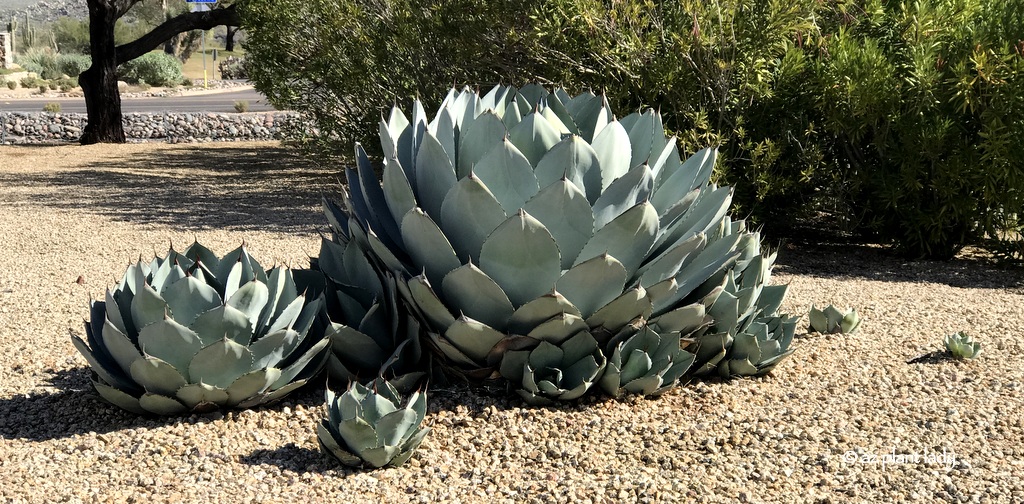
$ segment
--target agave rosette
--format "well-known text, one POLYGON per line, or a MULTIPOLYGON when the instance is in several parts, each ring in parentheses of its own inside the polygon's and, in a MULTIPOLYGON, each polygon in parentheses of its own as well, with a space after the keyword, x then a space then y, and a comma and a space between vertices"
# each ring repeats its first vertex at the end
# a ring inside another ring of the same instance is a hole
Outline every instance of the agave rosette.
POLYGON ((394 274, 378 265, 372 256, 365 253, 365 239, 359 239, 359 226, 343 228, 355 230, 356 236, 347 235, 338 223, 340 219, 348 219, 333 202, 324 199, 324 210, 331 225, 331 238, 323 237, 319 256, 311 261, 313 269, 321 271, 326 282, 321 287, 325 294, 327 312, 331 322, 327 332, 332 342, 332 352, 327 367, 331 377, 337 382, 359 381, 364 383, 384 375, 400 391, 411 391, 424 375, 424 361, 420 338, 421 326, 399 295, 394 274))
POLYGON ((408 460, 430 431, 428 427, 420 427, 426 413, 426 392, 413 391, 402 405, 403 398, 397 389, 388 381, 379 378, 369 387, 353 381, 346 391, 339 395, 328 388, 326 392, 327 417, 318 425, 317 436, 321 449, 345 465, 353 467, 369 466, 374 468, 403 465, 408 460))
POLYGON ((379 128, 384 157, 383 178, 379 182, 362 147, 356 145, 356 166, 347 170, 348 189, 341 207, 350 220, 336 219, 346 235, 358 235, 362 246, 401 281, 396 284, 427 329, 431 343, 452 367, 472 378, 496 377, 501 360, 511 351, 536 349, 543 341, 557 347, 574 338, 591 338, 600 349, 648 324, 665 337, 689 337, 710 327, 706 311, 724 290, 724 275, 751 247, 738 247, 756 237, 744 231, 730 233, 727 214, 733 191, 709 183, 717 152, 707 148, 684 160, 679 155, 675 139, 665 137, 660 115, 651 109, 616 120, 605 99, 590 93, 574 96, 532 85, 520 89, 498 86, 483 96, 469 90, 451 90, 431 120, 417 100, 411 118, 396 107, 379 128))
POLYGON ((321 315, 322 298, 310 300, 298 292, 290 269, 279 267, 266 271, 241 246, 221 259, 197 242, 180 254, 172 248, 166 256, 131 265, 118 285, 101 301, 93 301, 85 339, 72 335, 73 343, 91 365, 95 389, 104 398, 123 409, 141 414, 175 415, 221 408, 247 407, 277 401, 315 376, 327 360, 330 341, 312 329, 321 315))

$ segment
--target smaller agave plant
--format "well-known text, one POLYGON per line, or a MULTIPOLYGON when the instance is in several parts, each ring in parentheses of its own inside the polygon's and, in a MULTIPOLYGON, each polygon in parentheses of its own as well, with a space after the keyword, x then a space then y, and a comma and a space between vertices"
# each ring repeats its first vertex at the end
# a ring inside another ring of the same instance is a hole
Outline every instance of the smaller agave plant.
POLYGON ((344 393, 336 395, 329 387, 326 392, 327 417, 318 425, 317 436, 322 450, 345 465, 353 467, 369 466, 376 468, 387 466, 399 466, 407 462, 431 429, 420 426, 426 414, 426 393, 419 391, 412 392, 403 406, 401 394, 387 380, 377 379, 370 388, 353 381, 344 393))
POLYGON ((141 414, 174 415, 237 407, 244 408, 279 400, 320 372, 327 360, 330 340, 314 328, 322 312, 322 298, 310 300, 298 292, 291 270, 279 266, 267 272, 241 246, 221 259, 197 242, 180 254, 171 248, 166 257, 131 265, 120 283, 101 300, 91 304, 91 320, 86 323, 86 341, 72 334, 72 342, 91 365, 95 390, 106 400, 126 410, 141 414))
POLYGON ((603 391, 614 397, 621 397, 624 393, 657 396, 672 388, 693 364, 695 355, 680 348, 681 338, 677 335, 660 335, 648 326, 626 339, 615 344, 604 373, 599 382, 603 391))
POLYGON ((859 327, 861 321, 855 309, 850 309, 844 313, 832 305, 827 306, 824 310, 819 310, 813 304, 809 312, 810 326, 810 331, 815 332, 832 334, 836 333, 849 334, 854 333, 859 327))
POLYGON ((533 405, 549 405, 555 400, 572 400, 581 397, 598 381, 607 364, 607 360, 594 337, 587 331, 581 330, 573 336, 563 341, 554 341, 543 340, 535 347, 529 350, 510 350, 501 361, 500 370, 501 374, 527 403, 533 405))
POLYGON ((964 332, 960 331, 955 333, 944 336, 944 343, 946 348, 955 358, 962 359, 975 359, 981 352, 980 344, 964 332))

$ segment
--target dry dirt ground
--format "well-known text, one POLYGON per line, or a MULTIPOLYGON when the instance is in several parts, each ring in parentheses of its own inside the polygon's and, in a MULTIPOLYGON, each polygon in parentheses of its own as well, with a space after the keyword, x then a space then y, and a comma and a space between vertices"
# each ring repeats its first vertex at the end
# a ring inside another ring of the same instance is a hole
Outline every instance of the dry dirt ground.
POLYGON ((312 387, 275 406, 248 411, 165 419, 141 418, 107 405, 91 389, 87 364, 70 344, 69 331, 80 335, 89 300, 119 279, 129 261, 197 238, 221 254, 245 241, 258 260, 303 266, 318 249, 317 231, 326 224, 317 206, 322 190, 333 190, 337 170, 314 167, 277 144, 133 145, 0 147, 0 386, 0 502, 481 502, 1024 502, 1024 368, 1022 275, 965 258, 948 262, 902 261, 874 247, 785 245, 773 281, 791 284, 785 310, 803 314, 812 303, 856 307, 865 321, 855 335, 805 335, 806 317, 801 321, 795 353, 766 378, 692 382, 657 400, 614 401, 599 397, 550 408, 530 408, 511 397, 457 387, 432 391, 427 423, 433 431, 407 466, 361 473, 344 469, 318 451, 313 428, 322 414, 322 389, 312 387), (980 359, 970 362, 952 361, 940 352, 943 334, 965 329, 984 345, 980 359))

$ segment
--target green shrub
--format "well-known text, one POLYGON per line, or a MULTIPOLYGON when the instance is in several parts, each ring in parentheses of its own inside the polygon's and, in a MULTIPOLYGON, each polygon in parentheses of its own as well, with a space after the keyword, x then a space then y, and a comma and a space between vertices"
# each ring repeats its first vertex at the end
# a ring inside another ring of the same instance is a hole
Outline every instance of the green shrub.
POLYGON ((57 67, 62 74, 72 78, 76 77, 89 68, 92 62, 90 56, 83 54, 58 54, 56 61, 57 67))
POLYGON ((574 93, 589 87, 604 91, 613 108, 627 111, 649 106, 665 110, 665 127, 676 134, 683 152, 716 143, 722 153, 715 180, 735 186, 738 211, 756 222, 784 229, 800 222, 858 233, 862 238, 890 243, 910 256, 950 257, 963 246, 986 238, 1021 237, 1024 198, 1024 0, 926 0, 910 3, 869 0, 822 1, 612 2, 598 0, 252 0, 240 10, 250 27, 247 55, 250 78, 276 105, 308 113, 321 135, 313 140, 324 152, 348 152, 342 145, 354 139, 372 146, 380 111, 373 104, 422 96, 451 83, 558 82, 574 93))
POLYGON ((27 76, 22 78, 19 82, 22 88, 34 88, 39 86, 45 82, 37 77, 31 76, 27 76))
POLYGON ((234 102, 234 110, 239 113, 244 113, 249 111, 250 105, 247 100, 239 100, 234 102))
POLYGON ((56 54, 49 50, 37 49, 31 49, 16 58, 16 63, 22 67, 26 71, 35 73, 44 80, 56 79, 61 77, 61 72, 58 67, 56 54))
POLYGON ((58 81, 58 85, 60 90, 65 93, 70 91, 78 86, 77 78, 63 78, 58 81))
POLYGON ((181 62, 172 56, 162 52, 152 52, 120 65, 120 79, 130 83, 143 83, 153 86, 175 86, 183 80, 181 62))
POLYGON ((13 81, 8 81, 7 80, 6 85, 10 90, 14 90, 16 89, 18 85, 17 82, 13 81))
POLYGON ((61 112, 61 107, 60 103, 56 102, 47 102, 43 107, 43 111, 51 113, 57 113, 61 112))

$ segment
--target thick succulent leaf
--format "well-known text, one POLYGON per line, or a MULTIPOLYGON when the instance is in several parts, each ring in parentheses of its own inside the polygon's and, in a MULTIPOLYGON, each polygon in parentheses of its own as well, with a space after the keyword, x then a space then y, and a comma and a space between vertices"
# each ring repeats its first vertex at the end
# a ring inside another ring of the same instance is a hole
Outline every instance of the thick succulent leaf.
POLYGON ((337 327, 328 330, 328 335, 331 340, 332 351, 335 359, 339 360, 339 364, 343 362, 356 367, 352 372, 357 374, 361 371, 376 370, 387 356, 387 352, 374 338, 351 327, 335 324, 337 327))
POLYGON ((571 134, 575 135, 579 135, 579 130, 572 116, 563 104, 568 102, 570 98, 566 98, 563 102, 561 97, 550 95, 544 102, 545 107, 543 111, 544 116, 553 124, 559 124, 559 132, 563 135, 571 134))
MULTIPOLYGON (((274 267, 268 274, 268 280, 267 284, 269 301, 261 314, 256 329, 256 333, 263 333, 268 324, 276 323, 275 317, 279 317, 298 296, 298 292, 293 275, 290 269, 285 267, 274 267)), ((317 276, 323 276, 319 272, 317 276)))
POLYGON ((506 107, 502 120, 507 131, 510 130, 519 124, 522 119, 523 115, 518 106, 513 102, 506 107))
POLYGON ((474 168, 488 153, 502 144, 507 134, 506 128, 501 119, 492 111, 485 111, 474 119, 472 128, 462 129, 460 141, 457 171, 458 178, 465 178, 474 168))
POLYGON ((556 284, 555 289, 577 308, 584 318, 591 316, 597 310, 610 302, 622 293, 626 282, 626 270, 618 260, 607 254, 603 254, 574 266, 559 278, 556 284))
POLYGON ((444 336, 450 343, 462 353, 474 361, 475 366, 480 366, 486 359, 492 348, 505 338, 504 334, 478 321, 463 316, 458 319, 445 330, 444 336))
POLYGON ((251 344, 249 349, 253 356, 252 370, 255 370, 275 366, 289 355, 303 338, 295 331, 284 327, 267 334, 251 344))
POLYGON ((357 467, 361 466, 363 462, 361 458, 345 449, 338 442, 341 438, 340 434, 336 434, 337 431, 329 427, 327 420, 323 420, 317 427, 317 437, 322 450, 336 458, 340 462, 345 465, 352 467, 357 467))
POLYGON ((146 391, 167 396, 173 396, 179 389, 187 384, 186 379, 169 363, 153 357, 144 357, 133 361, 131 368, 131 375, 133 380, 143 387, 146 391))
POLYGON ((305 382, 305 377, 313 376, 322 369, 325 364, 328 357, 330 340, 329 338, 323 338, 283 369, 281 374, 277 381, 271 386, 275 399, 283 396, 282 390, 285 390, 287 384, 297 383, 301 384, 305 382))
POLYGON ((644 289, 638 287, 627 291, 600 309, 587 319, 588 326, 595 329, 602 328, 614 332, 638 318, 646 319, 651 315, 652 305, 644 289))
POLYGON ((612 121, 593 139, 592 146, 597 155, 602 173, 601 182, 602 193, 614 180, 626 174, 629 170, 632 153, 628 133, 617 121, 612 121))
POLYGON ((688 264, 677 274, 676 279, 679 286, 677 294, 673 297, 674 301, 682 300, 715 273, 736 259, 738 253, 734 249, 739 240, 739 235, 732 235, 720 239, 705 247, 702 252, 688 264))
POLYGON ((139 405, 148 412, 163 416, 173 416, 185 414, 190 409, 174 398, 158 394, 146 393, 141 396, 138 401, 139 405))
POLYGON ((523 305, 515 311, 509 319, 506 331, 511 334, 526 335, 538 325, 563 313, 580 316, 580 311, 561 294, 556 291, 537 298, 523 305))
POLYGON ((248 348, 229 339, 223 339, 200 350, 194 357, 189 366, 189 377, 193 383, 202 383, 226 389, 237 379, 251 370, 253 366, 253 354, 248 348))
MULTIPOLYGON (((637 114, 637 118, 628 130, 629 141, 632 147, 630 166, 632 167, 648 162, 652 154, 652 150, 655 136, 663 137, 664 133, 655 129, 655 112, 651 109, 649 109, 642 114, 637 114)), ((653 154, 656 155, 660 154, 660 152, 653 154)))
POLYGON ((139 338, 139 345, 145 354, 162 360, 175 367, 182 376, 189 381, 189 364, 194 356, 201 350, 203 345, 196 333, 172 319, 166 319, 147 326, 140 331, 139 338))
POLYGON ((613 119, 604 96, 598 97, 589 92, 575 97, 567 104, 567 108, 572 115, 579 128, 580 136, 589 143, 593 143, 595 136, 601 133, 607 124, 613 119))
POLYGON ((495 229, 482 246, 480 256, 480 268, 502 288, 514 306, 519 306, 550 291, 559 277, 561 271, 558 247, 553 237, 539 221, 524 211, 520 211, 495 229))
POLYGON ((131 309, 132 317, 135 328, 140 329, 151 323, 164 319, 169 310, 166 302, 152 287, 147 284, 141 284, 138 292, 135 293, 131 303, 131 309))
POLYGON ((626 383, 635 380, 644 376, 651 372, 653 363, 650 355, 642 349, 634 349, 629 352, 621 369, 621 380, 626 383))
POLYGON ((600 165, 596 153, 590 145, 580 137, 575 135, 570 135, 555 145, 541 158, 536 167, 535 173, 538 180, 539 187, 545 188, 558 181, 564 179, 586 194, 588 205, 592 204, 601 194, 601 184, 600 165))
POLYGON ((776 285, 774 286, 767 286, 763 287, 757 301, 757 309, 768 315, 772 315, 777 313, 787 293, 788 285, 776 285))
POLYGON ((253 335, 252 327, 248 315, 230 306, 220 306, 199 315, 189 327, 193 331, 198 335, 205 347, 224 338, 230 339, 241 345, 246 346, 250 343, 253 335))
MULTIPOLYGON (((163 261, 160 267, 156 270, 150 284, 166 301, 167 298, 165 291, 166 288, 187 276, 184 270, 170 259, 170 251, 168 259, 163 261)), ((181 260, 187 263, 190 260, 180 255, 181 260)))
POLYGON ((532 167, 536 167, 544 155, 556 144, 561 140, 559 131, 541 114, 535 111, 527 115, 514 127, 508 133, 509 140, 526 158, 532 167))
MULTIPOLYGON (((101 325, 104 319, 108 320, 123 334, 129 334, 125 326, 125 321, 118 303, 114 298, 114 294, 110 289, 106 289, 105 302, 92 302, 90 309, 90 322, 93 326, 94 332, 98 335, 101 330, 101 325)), ((131 322, 130 317, 127 321, 131 322)))
POLYGON ((109 402, 127 411, 137 414, 146 414, 150 413, 139 405, 139 399, 128 394, 118 389, 97 381, 92 382, 98 394, 109 402))
POLYGON ((417 417, 416 412, 411 409, 400 409, 382 416, 376 424, 376 429, 379 442, 387 446, 400 446, 411 433, 413 432, 417 425, 416 421, 417 417))
POLYGON ((265 392, 280 376, 280 370, 276 368, 266 368, 256 369, 243 375, 237 379, 228 387, 226 391, 228 395, 227 406, 232 407, 236 407, 239 403, 265 392))
POLYGON ((738 330, 737 324, 739 320, 738 304, 738 300, 734 295, 725 290, 719 297, 713 305, 708 310, 708 314, 715 320, 714 325, 718 332, 729 332, 731 336, 735 336, 738 330))
POLYGON ((641 164, 632 169, 624 175, 613 181, 601 195, 593 205, 594 223, 595 229, 599 229, 627 210, 642 202, 647 200, 650 196, 654 181, 652 173, 646 164, 641 164))
POLYGON ((462 262, 479 262, 480 248, 488 235, 507 218, 505 211, 484 184, 476 176, 471 174, 457 183, 447 194, 441 207, 441 227, 462 262))
POLYGON ((670 171, 673 167, 669 164, 659 175, 659 182, 656 186, 652 200, 656 207, 662 211, 683 197, 687 193, 696 188, 706 184, 717 159, 717 149, 707 148, 699 151, 689 158, 677 169, 670 171))
POLYGON ((514 385, 518 385, 522 383, 524 379, 524 373, 529 367, 528 361, 530 352, 526 350, 506 351, 502 358, 499 369, 501 376, 507 379, 514 385))
POLYGON ((455 120, 448 109, 441 109, 435 117, 437 127, 432 132, 444 150, 454 169, 457 162, 457 133, 455 127, 455 120))
POLYGON ((286 329, 292 328, 297 321, 298 317, 302 312, 306 302, 305 298, 299 297, 292 300, 277 316, 277 318, 270 321, 270 326, 266 331, 267 334, 286 329))
POLYGON ((670 308, 673 296, 678 292, 678 284, 674 277, 645 288, 652 304, 654 314, 660 314, 666 309, 670 308))
POLYGON ((627 272, 627 278, 631 277, 639 267, 657 238, 658 232, 658 216, 649 202, 642 202, 627 211, 596 232, 583 249, 575 261, 578 264, 605 253, 609 254, 622 263, 627 272))
POLYGON ((387 158, 385 164, 382 177, 382 186, 387 206, 395 222, 400 224, 406 214, 417 206, 416 198, 409 180, 406 176, 404 169, 396 158, 387 158))
MULTIPOLYGON (((266 285, 258 281, 253 280, 243 285, 227 300, 226 305, 236 309, 245 315, 249 322, 251 328, 255 328, 258 324, 260 315, 269 300, 269 292, 266 285)), ((247 340, 244 344, 248 344, 247 340)))
POLYGON ((507 214, 511 214, 518 210, 539 191, 539 186, 531 164, 511 142, 506 139, 497 145, 490 151, 484 155, 474 167, 473 172, 491 192, 507 214))
POLYGON ((203 383, 194 383, 185 386, 178 390, 174 396, 192 410, 197 410, 214 409, 217 407, 226 405, 230 399, 227 391, 217 386, 214 386, 203 383))
POLYGON ((430 217, 421 208, 414 208, 403 218, 401 226, 402 236, 409 254, 415 263, 422 266, 431 282, 439 284, 447 273, 462 265, 447 238, 430 217))
POLYGON ((429 322, 433 325, 436 330, 444 330, 455 321, 455 318, 444 304, 439 299, 425 276, 422 275, 411 278, 407 283, 409 290, 410 301, 421 311, 429 322))
POLYGON ((589 328, 580 316, 566 313, 562 313, 536 326, 536 327, 526 335, 534 340, 551 342, 553 344, 560 344, 571 337, 582 331, 586 332, 589 328))
POLYGON ((679 242, 652 261, 642 266, 638 272, 642 275, 639 282, 642 286, 647 287, 674 277, 686 263, 696 257, 703 249, 706 243, 706 236, 701 232, 683 241, 679 242))
POLYGON ((651 321, 651 324, 656 325, 659 330, 664 333, 677 333, 685 335, 706 325, 710 324, 714 319, 707 317, 705 305, 698 303, 677 308, 657 317, 651 321))
POLYGON ((512 314, 514 309, 505 292, 490 277, 474 264, 470 263, 453 270, 447 274, 442 282, 442 292, 448 305, 461 312, 466 316, 484 323, 499 330, 504 329, 505 323, 512 314))
MULTIPOLYGON (((366 153, 358 142, 355 147, 355 152, 357 164, 358 188, 361 192, 362 198, 366 204, 372 228, 390 244, 394 246, 398 245, 400 240, 398 225, 396 220, 389 211, 386 197, 376 173, 366 153)), ((349 192, 355 190, 355 186, 349 186, 349 192)))
POLYGON ((211 269, 219 263, 219 259, 213 251, 199 243, 198 241, 194 241, 182 254, 189 258, 191 260, 202 264, 211 269))
POLYGON ((559 251, 561 269, 569 269, 576 257, 593 235, 594 221, 592 210, 583 193, 568 180, 562 179, 547 186, 531 199, 522 209, 542 223, 556 241, 559 251))
MULTIPOLYGON (((114 366, 119 367, 126 377, 130 372, 131 364, 142 356, 137 347, 129 340, 127 336, 118 331, 108 320, 104 323, 102 331, 100 335, 103 347, 114 362, 114 366)), ((116 374, 116 370, 110 370, 112 374, 116 374)), ((113 384, 116 382, 108 382, 113 384)))
POLYGON ((447 194, 457 181, 455 170, 444 148, 434 135, 426 132, 416 158, 417 168, 417 193, 420 206, 437 222, 441 222, 441 208, 447 194))
POLYGON ((77 350, 82 354, 89 364, 91 369, 105 382, 114 386, 119 389, 129 391, 137 391, 140 387, 127 377, 118 372, 117 365, 114 361, 107 362, 107 366, 104 366, 93 352, 83 340, 79 336, 72 335, 72 341, 77 350))
POLYGON ((707 233, 726 216, 732 197, 731 187, 723 187, 713 191, 706 191, 700 195, 695 204, 683 215, 670 224, 660 236, 654 248, 655 254, 659 254, 674 244, 691 236, 702 232, 707 233))
POLYGON ((565 359, 565 352, 559 347, 543 340, 536 348, 529 352, 528 363, 530 368, 536 371, 547 369, 558 369, 573 362, 565 359))
POLYGON ((423 428, 416 431, 402 446, 399 453, 391 460, 390 464, 397 467, 402 465, 408 461, 422 442, 431 429, 427 428, 423 428))

